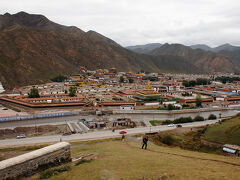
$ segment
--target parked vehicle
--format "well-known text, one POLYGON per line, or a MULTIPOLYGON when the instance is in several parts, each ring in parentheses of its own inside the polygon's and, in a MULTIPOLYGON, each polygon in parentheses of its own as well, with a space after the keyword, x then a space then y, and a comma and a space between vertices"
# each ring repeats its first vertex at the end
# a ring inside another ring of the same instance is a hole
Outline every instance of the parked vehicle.
POLYGON ((17 136, 17 139, 26 138, 25 134, 21 134, 17 136))
POLYGON ((119 134, 126 134, 128 132, 124 131, 120 131, 119 134))
POLYGON ((73 134, 70 132, 66 132, 61 135, 66 136, 73 134))
POLYGON ((8 110, 8 108, 4 107, 3 106, 2 110, 8 110))
POLYGON ((176 125, 172 124, 168 124, 168 127, 174 127, 176 125))
POLYGON ((177 128, 181 128, 183 126, 181 124, 177 124, 176 126, 177 128))

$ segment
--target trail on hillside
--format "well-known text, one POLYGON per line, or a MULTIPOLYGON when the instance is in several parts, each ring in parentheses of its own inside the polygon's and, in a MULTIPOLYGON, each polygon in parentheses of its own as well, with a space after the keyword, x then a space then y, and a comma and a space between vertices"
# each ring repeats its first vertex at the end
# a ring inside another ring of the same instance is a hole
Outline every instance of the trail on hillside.
MULTIPOLYGON (((222 163, 226 164, 240 167, 240 164, 233 163, 225 161, 213 159, 203 158, 191 156, 178 154, 174 153, 166 152, 158 151, 150 149, 145 150, 148 151, 157 153, 164 154, 165 154, 177 156, 182 157, 193 159, 196 159, 206 161, 210 161, 222 163)), ((133 146, 126 141, 125 142, 125 143, 128 147, 136 149, 140 149, 137 147, 133 146)))

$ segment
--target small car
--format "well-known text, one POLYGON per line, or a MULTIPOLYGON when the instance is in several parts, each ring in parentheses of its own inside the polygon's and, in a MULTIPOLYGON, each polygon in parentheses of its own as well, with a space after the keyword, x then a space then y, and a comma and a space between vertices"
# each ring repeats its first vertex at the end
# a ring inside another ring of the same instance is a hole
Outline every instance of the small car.
POLYGON ((181 126, 183 125, 179 124, 175 126, 178 128, 183 127, 181 126))
POLYGON ((4 107, 3 106, 2 110, 8 110, 8 108, 4 107))
POLYGON ((174 127, 176 125, 172 124, 168 124, 168 127, 174 127))
POLYGON ((119 134, 126 134, 128 132, 124 131, 120 131, 119 134))
POLYGON ((25 134, 21 134, 17 136, 17 139, 26 138, 25 134))
POLYGON ((72 135, 72 133, 70 132, 66 132, 61 135, 65 136, 72 135))

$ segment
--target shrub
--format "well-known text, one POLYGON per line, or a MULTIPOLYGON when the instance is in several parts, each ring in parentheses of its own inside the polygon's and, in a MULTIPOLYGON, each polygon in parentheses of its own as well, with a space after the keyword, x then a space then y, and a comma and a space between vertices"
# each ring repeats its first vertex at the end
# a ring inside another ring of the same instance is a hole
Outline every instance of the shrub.
POLYGON ((171 124, 174 122, 170 120, 166 120, 162 122, 162 125, 166 125, 171 124))
POLYGON ((76 94, 77 88, 75 87, 70 87, 69 90, 69 95, 70 97, 74 97, 76 94))
POLYGON ((196 116, 194 119, 194 121, 204 121, 204 118, 201 116, 196 116))
POLYGON ((174 139, 171 135, 167 135, 163 137, 162 140, 163 143, 169 145, 173 145, 174 141, 174 139))
POLYGON ((216 115, 212 114, 210 114, 208 118, 208 120, 213 120, 217 119, 216 115))
POLYGON ((50 178, 51 176, 58 175, 58 174, 69 170, 72 168, 68 165, 67 165, 60 167, 56 168, 41 172, 40 175, 39 179, 41 180, 50 178))
POLYGON ((133 83, 134 81, 134 80, 130 78, 129 81, 129 83, 133 83))
POLYGON ((193 122, 193 119, 190 117, 181 117, 179 118, 174 120, 173 122, 174 124, 183 123, 193 122))

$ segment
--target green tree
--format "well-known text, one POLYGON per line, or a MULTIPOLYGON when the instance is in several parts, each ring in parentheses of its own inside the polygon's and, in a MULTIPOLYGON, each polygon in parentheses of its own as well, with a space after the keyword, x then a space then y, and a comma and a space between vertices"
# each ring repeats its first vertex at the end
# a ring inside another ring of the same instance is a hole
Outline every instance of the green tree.
POLYGON ((193 87, 194 86, 196 85, 196 81, 192 80, 190 81, 189 82, 189 86, 193 87))
POLYGON ((38 90, 39 89, 37 89, 33 87, 33 88, 30 89, 30 93, 28 95, 29 98, 39 98, 40 96, 38 90))
POLYGON ((70 87, 69 90, 69 95, 70 97, 74 97, 76 94, 77 88, 75 87, 70 87))
POLYGON ((122 75, 120 78, 120 82, 123 83, 125 79, 124 78, 122 75))
POLYGON ((174 106, 172 104, 168 104, 167 109, 168 110, 174 110, 174 106))
POLYGON ((184 79, 182 83, 183 85, 183 86, 187 87, 191 86, 189 84, 189 81, 185 80, 184 79))
POLYGON ((131 77, 129 80, 129 83, 133 83, 134 81, 131 77))
POLYGON ((202 107, 202 102, 201 95, 199 93, 196 98, 196 107, 202 107))
POLYGON ((50 80, 54 81, 52 82, 62 82, 67 79, 67 76, 60 74, 50 80))

